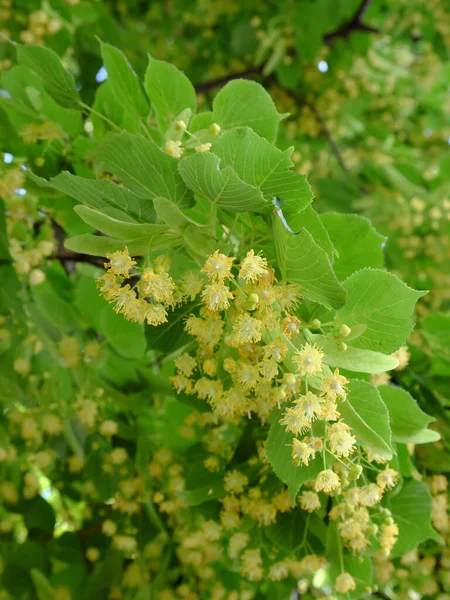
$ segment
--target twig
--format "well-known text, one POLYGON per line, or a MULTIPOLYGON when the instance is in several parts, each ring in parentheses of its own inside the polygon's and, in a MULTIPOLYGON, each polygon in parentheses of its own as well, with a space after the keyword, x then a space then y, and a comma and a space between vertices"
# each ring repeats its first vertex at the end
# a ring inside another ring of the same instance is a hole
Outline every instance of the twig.
POLYGON ((196 85, 195 88, 198 93, 205 93, 210 91, 218 87, 221 87, 233 80, 242 78, 247 79, 251 79, 256 76, 261 75, 263 70, 265 66, 265 63, 249 68, 239 72, 232 73, 228 75, 196 85))
POLYGON ((349 173, 350 171, 344 161, 343 157, 337 144, 335 140, 327 126, 325 121, 318 111, 314 105, 309 103, 304 103, 311 111, 320 125, 324 134, 327 138, 331 149, 340 166, 345 173, 349 173))
POLYGON ((86 263, 101 267, 103 267, 103 261, 99 256, 98 258, 93 256, 64 250, 61 249, 54 253, 50 258, 58 260, 63 263, 77 262, 82 263, 86 263))
MULTIPOLYGON (((371 0, 362 0, 361 4, 352 19, 335 30, 324 35, 323 42, 328 45, 338 38, 347 38, 353 31, 364 31, 374 33, 379 33, 378 29, 364 23, 362 19, 369 6, 371 0)), ((262 75, 266 64, 265 62, 258 65, 251 67, 239 72, 232 73, 228 75, 199 84, 195 86, 197 93, 205 93, 222 86, 233 80, 241 78, 250 79, 262 75)), ((296 50, 288 53, 292 58, 296 56, 296 50)))
POLYGON ((300 105, 309 108, 315 117, 328 141, 331 149, 340 166, 345 173, 349 173, 350 171, 345 162, 338 146, 335 140, 324 119, 313 104, 305 100, 297 93, 289 89, 285 89, 286 93, 300 105))
POLYGON ((347 38, 353 31, 364 31, 374 33, 379 33, 378 29, 364 23, 362 19, 370 4, 371 0, 363 0, 357 11, 351 20, 341 26, 335 30, 329 33, 324 36, 324 42, 328 44, 332 43, 335 39, 342 38, 347 38))

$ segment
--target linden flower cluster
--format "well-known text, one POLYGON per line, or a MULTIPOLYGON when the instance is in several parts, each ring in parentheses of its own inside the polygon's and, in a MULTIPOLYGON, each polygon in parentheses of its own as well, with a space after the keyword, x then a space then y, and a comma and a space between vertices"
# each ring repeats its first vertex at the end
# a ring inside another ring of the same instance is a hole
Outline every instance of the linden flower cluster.
MULTIPOLYGON (((109 255, 108 272, 100 278, 101 293, 115 304, 115 310, 130 319, 158 324, 147 311, 161 310, 165 323, 170 308, 189 301, 198 309, 186 316, 184 328, 195 339, 193 349, 180 352, 174 359, 176 372, 170 379, 178 394, 194 395, 209 404, 213 413, 204 413, 220 422, 238 424, 255 413, 263 423, 274 410, 280 409, 280 423, 292 437, 292 461, 299 469, 314 468, 304 490, 298 498, 302 511, 313 512, 324 506, 323 495, 331 495, 334 500, 328 518, 338 521, 338 530, 345 546, 354 553, 364 552, 376 539, 384 555, 388 555, 396 541, 398 528, 387 511, 380 513, 378 506, 385 491, 392 489, 398 481, 398 473, 387 465, 383 470, 375 465, 386 461, 368 449, 359 447, 350 427, 341 416, 338 406, 345 401, 348 381, 337 369, 333 372, 323 363, 324 353, 309 341, 297 343, 301 339, 309 339, 309 332, 295 315, 301 299, 300 288, 294 284, 278 284, 274 272, 265 258, 250 250, 238 264, 235 258, 217 251, 208 257, 199 273, 185 272, 176 283, 170 275, 167 258, 159 257, 152 269, 139 270, 126 250, 109 255), (124 280, 132 278, 135 272, 141 275, 133 290, 124 280)), ((227 530, 237 530, 244 515, 264 526, 274 523, 278 512, 288 509, 280 499, 271 498, 258 487, 246 488, 248 481, 243 473, 234 470, 227 475, 224 485, 230 495, 222 500, 221 524, 227 530)), ((219 470, 223 444, 212 430, 203 437, 206 448, 214 454, 204 462, 210 471, 219 470)), ((263 573, 257 553, 250 553, 244 562, 242 576, 258 581, 263 573)), ((347 577, 336 585, 342 588, 350 584, 347 577)), ((348 327, 341 326, 341 335, 348 335, 348 327)), ((203 427, 211 423, 211 419, 202 418, 203 427)))
POLYGON ((449 508, 447 502, 448 480, 444 474, 434 475, 426 482, 430 489, 433 503, 432 518, 433 525, 439 532, 446 543, 444 550, 439 550, 439 556, 433 555, 433 549, 429 547, 415 549, 402 556, 398 564, 378 553, 375 557, 375 573, 379 582, 392 588, 401 597, 412 597, 411 592, 418 595, 436 598, 440 600, 448 600, 448 593, 450 589, 450 554, 448 542, 450 541, 449 508))
POLYGON ((43 10, 38 10, 29 14, 27 28, 20 32, 20 39, 23 43, 28 44, 44 45, 46 37, 50 37, 55 35, 62 28, 63 24, 61 20, 56 18, 52 18, 43 10))
POLYGON ((25 275, 31 287, 39 285, 45 280, 45 272, 40 268, 44 266, 54 250, 54 236, 49 217, 41 211, 38 211, 33 199, 29 199, 18 194, 18 190, 23 189, 25 182, 25 174, 22 169, 14 167, 3 171, 0 175, 0 194, 5 201, 6 215, 6 223, 9 245, 9 251, 13 260, 13 265, 18 275, 25 275), (36 236, 36 224, 39 224, 39 232, 36 236))

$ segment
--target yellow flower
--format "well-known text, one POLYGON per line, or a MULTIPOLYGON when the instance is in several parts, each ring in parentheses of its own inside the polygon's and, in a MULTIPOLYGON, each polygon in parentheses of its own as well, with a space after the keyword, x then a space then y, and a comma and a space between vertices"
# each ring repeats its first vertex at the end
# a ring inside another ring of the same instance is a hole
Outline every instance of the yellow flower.
POLYGON ((205 143, 195 147, 195 151, 199 153, 201 153, 209 151, 212 145, 211 143, 205 143))
POLYGON ((115 535, 117 530, 117 526, 112 520, 108 519, 103 522, 102 527, 102 533, 103 533, 108 536, 111 537, 115 535))
POLYGON ((197 361, 193 357, 186 353, 183 353, 177 357, 174 362, 177 368, 181 373, 187 377, 190 377, 197 366, 197 361))
POLYGON ((303 491, 299 498, 300 505, 302 509, 308 512, 312 512, 320 508, 321 506, 320 500, 318 495, 314 492, 308 491, 303 491))
POLYGON ((230 537, 229 544, 228 555, 232 560, 238 557, 239 552, 247 546, 250 540, 250 536, 246 533, 235 533, 230 537))
POLYGON ((347 457, 355 451, 356 439, 350 433, 350 427, 343 422, 339 422, 327 427, 327 438, 329 442, 331 452, 340 457, 347 457))
POLYGON ((127 246, 123 251, 118 251, 111 253, 106 254, 106 258, 109 259, 109 263, 105 263, 105 268, 108 268, 110 273, 127 278, 129 277, 129 270, 137 263, 129 255, 127 246))
POLYGON ((48 414, 43 416, 42 424, 44 432, 50 435, 59 435, 63 430, 63 424, 61 420, 58 416, 52 414, 48 414))
POLYGON ((258 549, 252 549, 246 550, 243 554, 241 558, 243 567, 242 568, 242 575, 251 581, 260 581, 263 577, 262 560, 261 555, 259 547, 258 549))
POLYGON ((137 545, 136 539, 134 537, 125 535, 115 536, 113 539, 113 545, 118 549, 124 551, 128 551, 130 552, 135 550, 137 545))
POLYGON ((167 312, 165 308, 162 304, 149 304, 145 315, 147 323, 150 325, 156 326, 167 322, 167 312))
POLYGON ((269 569, 269 578, 273 581, 280 581, 287 578, 289 575, 289 566, 287 562, 282 561, 272 564, 269 569))
POLYGON ((40 130, 39 125, 32 123, 24 125, 22 131, 18 133, 22 137, 24 144, 35 144, 38 140, 40 136, 40 130))
POLYGON ((399 361, 399 365, 396 368, 397 372, 398 371, 405 369, 409 362, 410 358, 410 353, 408 349, 408 346, 404 345, 405 346, 402 346, 395 352, 391 355, 399 361))
POLYGON ((356 584, 353 577, 349 573, 343 572, 336 578, 335 585, 335 590, 340 593, 346 593, 350 591, 354 591, 356 588, 356 584))
POLYGON ((295 408, 303 420, 310 422, 322 416, 322 399, 315 394, 310 391, 308 391, 306 395, 299 397, 295 402, 295 408))
POLYGON ((300 320, 294 316, 288 315, 282 320, 281 324, 283 333, 285 334, 288 339, 292 339, 295 335, 299 333, 300 320))
POLYGON ((250 250, 242 261, 239 276, 247 282, 251 281, 252 282, 256 281, 262 276, 266 274, 268 270, 267 261, 264 257, 254 254, 254 250, 250 250))
POLYGON ((250 389, 254 389, 258 384, 260 379, 258 366, 246 363, 238 363, 233 378, 244 390, 250 389))
POLYGON ((112 420, 105 420, 100 426, 100 433, 106 437, 110 437, 114 435, 118 432, 118 426, 116 422, 112 420))
POLYGON ((117 297, 118 292, 121 289, 119 284, 116 280, 115 274, 108 272, 103 275, 97 279, 97 286, 100 290, 100 295, 104 297, 106 300, 110 301, 117 297))
POLYGON ((339 370, 335 368, 333 375, 327 378, 322 378, 325 385, 322 391, 326 395, 328 399, 334 402, 339 398, 340 399, 345 397, 346 393, 345 387, 348 383, 348 379, 343 376, 339 374, 339 370))
POLYGON ((379 487, 383 490, 388 489, 392 489, 396 485, 399 476, 398 472, 393 469, 386 466, 385 470, 377 475, 376 481, 379 487))
POLYGON ((193 301, 200 292, 203 286, 203 282, 201 277, 197 274, 192 272, 188 272, 183 274, 180 280, 180 290, 184 298, 193 301))
POLYGON ((311 427, 311 423, 304 418, 303 411, 297 407, 291 407, 287 408, 282 419, 280 420, 280 424, 285 425, 287 430, 295 435, 299 434, 311 427))
POLYGON ((393 522, 389 523, 386 523, 382 525, 381 529, 380 544, 386 555, 392 549, 396 542, 399 531, 397 524, 393 522))
POLYGON ((142 282, 142 291, 145 296, 152 296, 157 302, 161 302, 171 304, 173 303, 173 294, 176 289, 175 283, 171 277, 166 272, 156 273, 152 270, 146 270, 143 274, 141 282, 142 282))
POLYGON ((176 158, 180 158, 184 152, 184 148, 181 147, 182 143, 179 141, 168 140, 165 145, 164 147, 164 151, 170 155, 176 158))
POLYGON ((97 561, 100 557, 100 552, 98 548, 94 547, 91 547, 86 550, 86 557, 88 561, 93 563, 97 561))
POLYGON ((201 271, 206 274, 209 279, 215 281, 233 277, 231 270, 233 262, 236 258, 232 257, 228 257, 217 250, 208 257, 201 271))
POLYGON ((225 475, 224 482, 224 487, 226 491, 232 493, 241 494, 248 482, 248 477, 239 471, 238 470, 234 470, 229 472, 225 475))
POLYGON ((239 344, 245 344, 251 342, 257 342, 261 340, 261 334, 262 322, 259 320, 252 317, 247 313, 245 313, 237 318, 233 325, 233 329, 236 333, 236 338, 239 344))
POLYGON ((202 300, 207 308, 212 311, 219 311, 226 310, 230 306, 229 299, 233 299, 233 295, 227 286, 220 282, 219 282, 206 285, 202 293, 202 300))
POLYGON ((292 456, 294 463, 298 466, 303 465, 308 466, 310 459, 315 457, 315 453, 314 449, 304 442, 294 438, 293 441, 292 456))
POLYGON ((302 297, 300 290, 300 286, 297 284, 290 284, 282 283, 278 288, 278 301, 282 310, 288 313, 298 308, 299 302, 302 297))
POLYGON ((340 487, 340 479, 331 469, 327 469, 320 472, 317 476, 314 486, 314 490, 317 492, 323 491, 324 493, 328 494, 340 487))
POLYGON ((374 483, 369 484, 359 488, 359 502, 364 506, 373 506, 379 502, 382 498, 383 490, 374 483))
POLYGON ((301 376, 307 375, 311 376, 322 371, 322 360, 324 353, 318 348, 307 343, 298 351, 292 356, 292 361, 298 365, 297 370, 301 376))

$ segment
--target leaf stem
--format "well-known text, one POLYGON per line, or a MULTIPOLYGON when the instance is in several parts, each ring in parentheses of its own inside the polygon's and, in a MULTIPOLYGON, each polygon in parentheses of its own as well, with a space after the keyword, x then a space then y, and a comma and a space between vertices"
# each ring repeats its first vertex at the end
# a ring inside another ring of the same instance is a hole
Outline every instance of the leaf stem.
POLYGON ((86 111, 91 114, 93 114, 102 119, 107 123, 115 130, 119 132, 121 131, 120 127, 119 127, 104 115, 100 113, 88 105, 81 101, 78 102, 78 103, 80 107, 81 107, 86 111))

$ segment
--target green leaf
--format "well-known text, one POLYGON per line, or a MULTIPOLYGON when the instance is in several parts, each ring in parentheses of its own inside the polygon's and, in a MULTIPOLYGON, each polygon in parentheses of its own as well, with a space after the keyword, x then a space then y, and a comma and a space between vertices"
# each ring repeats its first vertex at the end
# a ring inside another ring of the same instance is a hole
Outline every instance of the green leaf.
POLYGON ((295 436, 291 433, 287 432, 284 426, 279 423, 281 416, 281 411, 276 411, 272 418, 273 418, 266 444, 266 451, 268 459, 275 473, 281 481, 288 486, 291 499, 294 505, 296 496, 304 483, 315 479, 317 475, 323 468, 323 462, 320 456, 311 461, 308 466, 301 466, 297 467, 292 461, 291 454, 292 441, 295 436))
POLYGON ((146 198, 164 197, 179 205, 189 205, 192 195, 184 183, 178 171, 178 160, 162 150, 154 143, 139 135, 134 135, 126 133, 108 135, 99 149, 97 156, 105 169, 110 171, 118 177, 124 185, 141 197, 146 198))
POLYGON ((393 455, 391 444, 391 433, 388 410, 376 388, 369 383, 362 380, 351 380, 348 386, 347 398, 339 404, 339 410, 345 422, 352 428, 352 432, 360 444, 369 448, 387 460, 391 459, 393 455))
POLYGON ((223 87, 214 99, 213 106, 213 120, 219 124, 221 128, 225 130, 237 127, 249 126, 257 133, 272 143, 276 140, 279 122, 286 116, 278 113, 272 99, 265 89, 258 83, 242 79, 238 79, 230 82, 223 87))
POLYGON ((32 296, 37 307, 43 316, 57 329, 65 332, 69 332, 76 329, 78 325, 77 313, 72 304, 64 300, 56 293, 49 281, 45 281, 37 287, 32 288, 32 296))
POLYGON ((149 113, 149 106, 140 82, 136 74, 133 70, 127 59, 121 50, 104 42, 100 42, 102 56, 108 75, 108 83, 115 98, 124 109, 134 115, 144 117, 149 113))
POLYGON ((312 335, 314 342, 322 349, 325 354, 323 361, 327 365, 361 373, 379 373, 395 369, 398 365, 398 361, 395 357, 368 350, 361 349, 350 346, 344 351, 339 350, 339 343, 322 335, 312 335))
POLYGON ((53 531, 55 524, 55 514, 51 505, 44 499, 40 496, 37 496, 34 501, 30 504, 24 512, 24 522, 29 532, 37 530, 45 534, 49 534, 53 531))
POLYGON ((111 126, 102 117, 102 115, 121 129, 131 133, 138 134, 142 126, 139 115, 131 113, 124 109, 118 98, 114 95, 113 87, 107 79, 97 89, 94 103, 92 107, 93 111, 89 116, 94 126, 94 134, 96 140, 101 140, 110 130, 111 126))
POLYGON ((188 225, 191 224, 197 227, 204 227, 206 226, 196 222, 188 217, 174 204, 165 198, 155 198, 153 202, 156 213, 159 219, 164 222, 173 229, 181 234, 185 230, 188 225))
POLYGON ((85 600, 97 600, 103 596, 107 595, 112 585, 117 583, 121 580, 123 565, 123 558, 120 552, 115 550, 109 550, 104 560, 100 562, 96 563, 93 573, 90 577, 85 596, 85 600))
POLYGON ((88 234, 72 237, 65 241, 66 248, 83 253, 103 256, 114 249, 122 249, 126 246, 132 255, 147 255, 151 251, 163 248, 171 245, 174 234, 169 234, 169 227, 163 225, 136 223, 119 220, 85 206, 79 205, 73 209, 85 222, 107 235, 101 237, 88 234))
POLYGON ((36 590, 36 593, 39 600, 49 600, 49 598, 53 598, 55 594, 55 590, 51 585, 47 578, 41 571, 33 567, 30 571, 30 575, 36 590))
POLYGON ((41 115, 60 126, 62 130, 75 137, 82 132, 82 120, 80 111, 72 109, 64 108, 53 99, 48 93, 40 77, 25 67, 20 66, 16 66, 2 74, 2 87, 9 92, 14 104, 15 109, 20 106, 27 110, 31 109, 36 111, 35 118, 41 115))
POLYGON ((217 142, 213 144, 212 152, 220 158, 221 167, 231 166, 242 180, 260 189, 270 203, 275 196, 283 199, 285 207, 295 208, 298 212, 310 204, 313 197, 311 189, 304 176, 299 175, 291 170, 292 166, 288 153, 283 152, 271 144, 265 139, 247 127, 243 127, 236 130, 227 132, 221 136, 217 142))
POLYGON ((305 528, 305 520, 302 511, 297 509, 284 514, 278 515, 276 523, 266 528, 265 533, 276 546, 290 552, 294 551, 301 544, 305 528))
POLYGON ((299 284, 303 295, 307 298, 324 306, 329 309, 342 307, 345 300, 345 291, 335 274, 325 251, 317 245, 309 232, 303 228, 298 235, 289 234, 287 240, 286 271, 286 279, 290 282, 299 284))
POLYGON ((421 326, 422 333, 433 350, 434 354, 446 359, 446 360, 450 360, 450 314, 440 313, 435 313, 427 316, 422 322, 421 326))
POLYGON ((54 51, 44 47, 31 45, 17 45, 17 55, 19 63, 37 74, 41 78, 48 93, 62 106, 66 108, 79 108, 80 98, 75 86, 73 77, 64 69, 58 56, 54 51))
POLYGON ((395 386, 389 385, 384 385, 377 388, 389 411, 391 419, 392 437, 394 442, 421 444, 436 441, 440 439, 440 434, 436 431, 427 429, 427 426, 436 419, 422 411, 412 396, 405 390, 395 386))
POLYGON ((396 276, 383 270, 369 268, 356 272, 343 282, 343 286, 347 293, 347 299, 344 306, 338 313, 336 317, 340 324, 345 324, 350 327, 357 324, 364 324, 368 326, 365 332, 354 341, 353 346, 389 354, 395 351, 403 344, 410 334, 413 326, 413 311, 416 301, 426 293, 411 289, 396 276))
POLYGON ((267 204, 260 190, 253 186, 241 180, 233 169, 229 165, 221 170, 219 164, 221 159, 210 152, 203 152, 180 160, 179 171, 185 183, 192 191, 223 208, 233 212, 243 212, 248 211, 263 212, 267 211, 267 204))
POLYGON ((123 250, 126 245, 131 256, 145 256, 151 251, 161 250, 168 247, 172 244, 171 240, 157 234, 154 238, 144 237, 138 237, 127 239, 118 239, 107 236, 101 236, 90 234, 84 234, 67 238, 64 243, 65 248, 74 252, 95 256, 104 256, 108 253, 114 252, 118 250, 123 250))
POLYGON ((144 326, 139 324, 128 321, 121 315, 115 313, 111 306, 105 305, 100 318, 100 330, 117 353, 124 358, 138 360, 143 358, 147 346, 144 331, 144 326))
POLYGON ((143 238, 148 237, 150 240, 161 235, 166 232, 168 228, 162 225, 124 221, 109 216, 99 211, 83 205, 77 205, 74 209, 77 214, 88 224, 98 230, 110 236, 126 240, 126 239, 143 238))
POLYGON ((76 176, 66 171, 65 171, 50 179, 50 185, 54 188, 74 198, 83 204, 99 210, 103 210, 107 207, 115 208, 126 213, 128 216, 141 222, 153 222, 155 214, 151 200, 147 198, 143 198, 124 187, 116 184, 109 180, 104 179, 100 180, 88 179, 76 176))
POLYGON ((399 493, 387 497, 386 504, 391 511, 393 517, 399 528, 399 535, 396 543, 392 551, 392 557, 401 556, 415 549, 417 545, 429 539, 442 542, 440 537, 431 525, 431 517, 432 499, 430 494, 426 485, 421 482, 414 479, 410 479, 405 481, 399 493))
POLYGON ((337 276, 342 280, 348 277, 354 272, 366 267, 384 267, 382 243, 387 239, 377 233, 366 218, 359 215, 332 213, 325 213, 320 217, 327 230, 333 244, 337 251, 338 256, 334 262, 333 267, 337 276))
POLYGON ((8 373, 8 377, 4 374, 0 375, 0 402, 7 404, 12 403, 21 402, 24 398, 24 393, 21 388, 16 382, 11 380, 9 377, 13 377, 12 373, 8 373))
POLYGON ((173 65, 163 61, 157 60, 148 55, 149 63, 145 75, 145 89, 148 96, 149 97, 161 131, 164 132, 169 128, 172 122, 184 109, 189 108, 195 114, 196 102, 196 95, 194 87, 186 76, 173 65))

